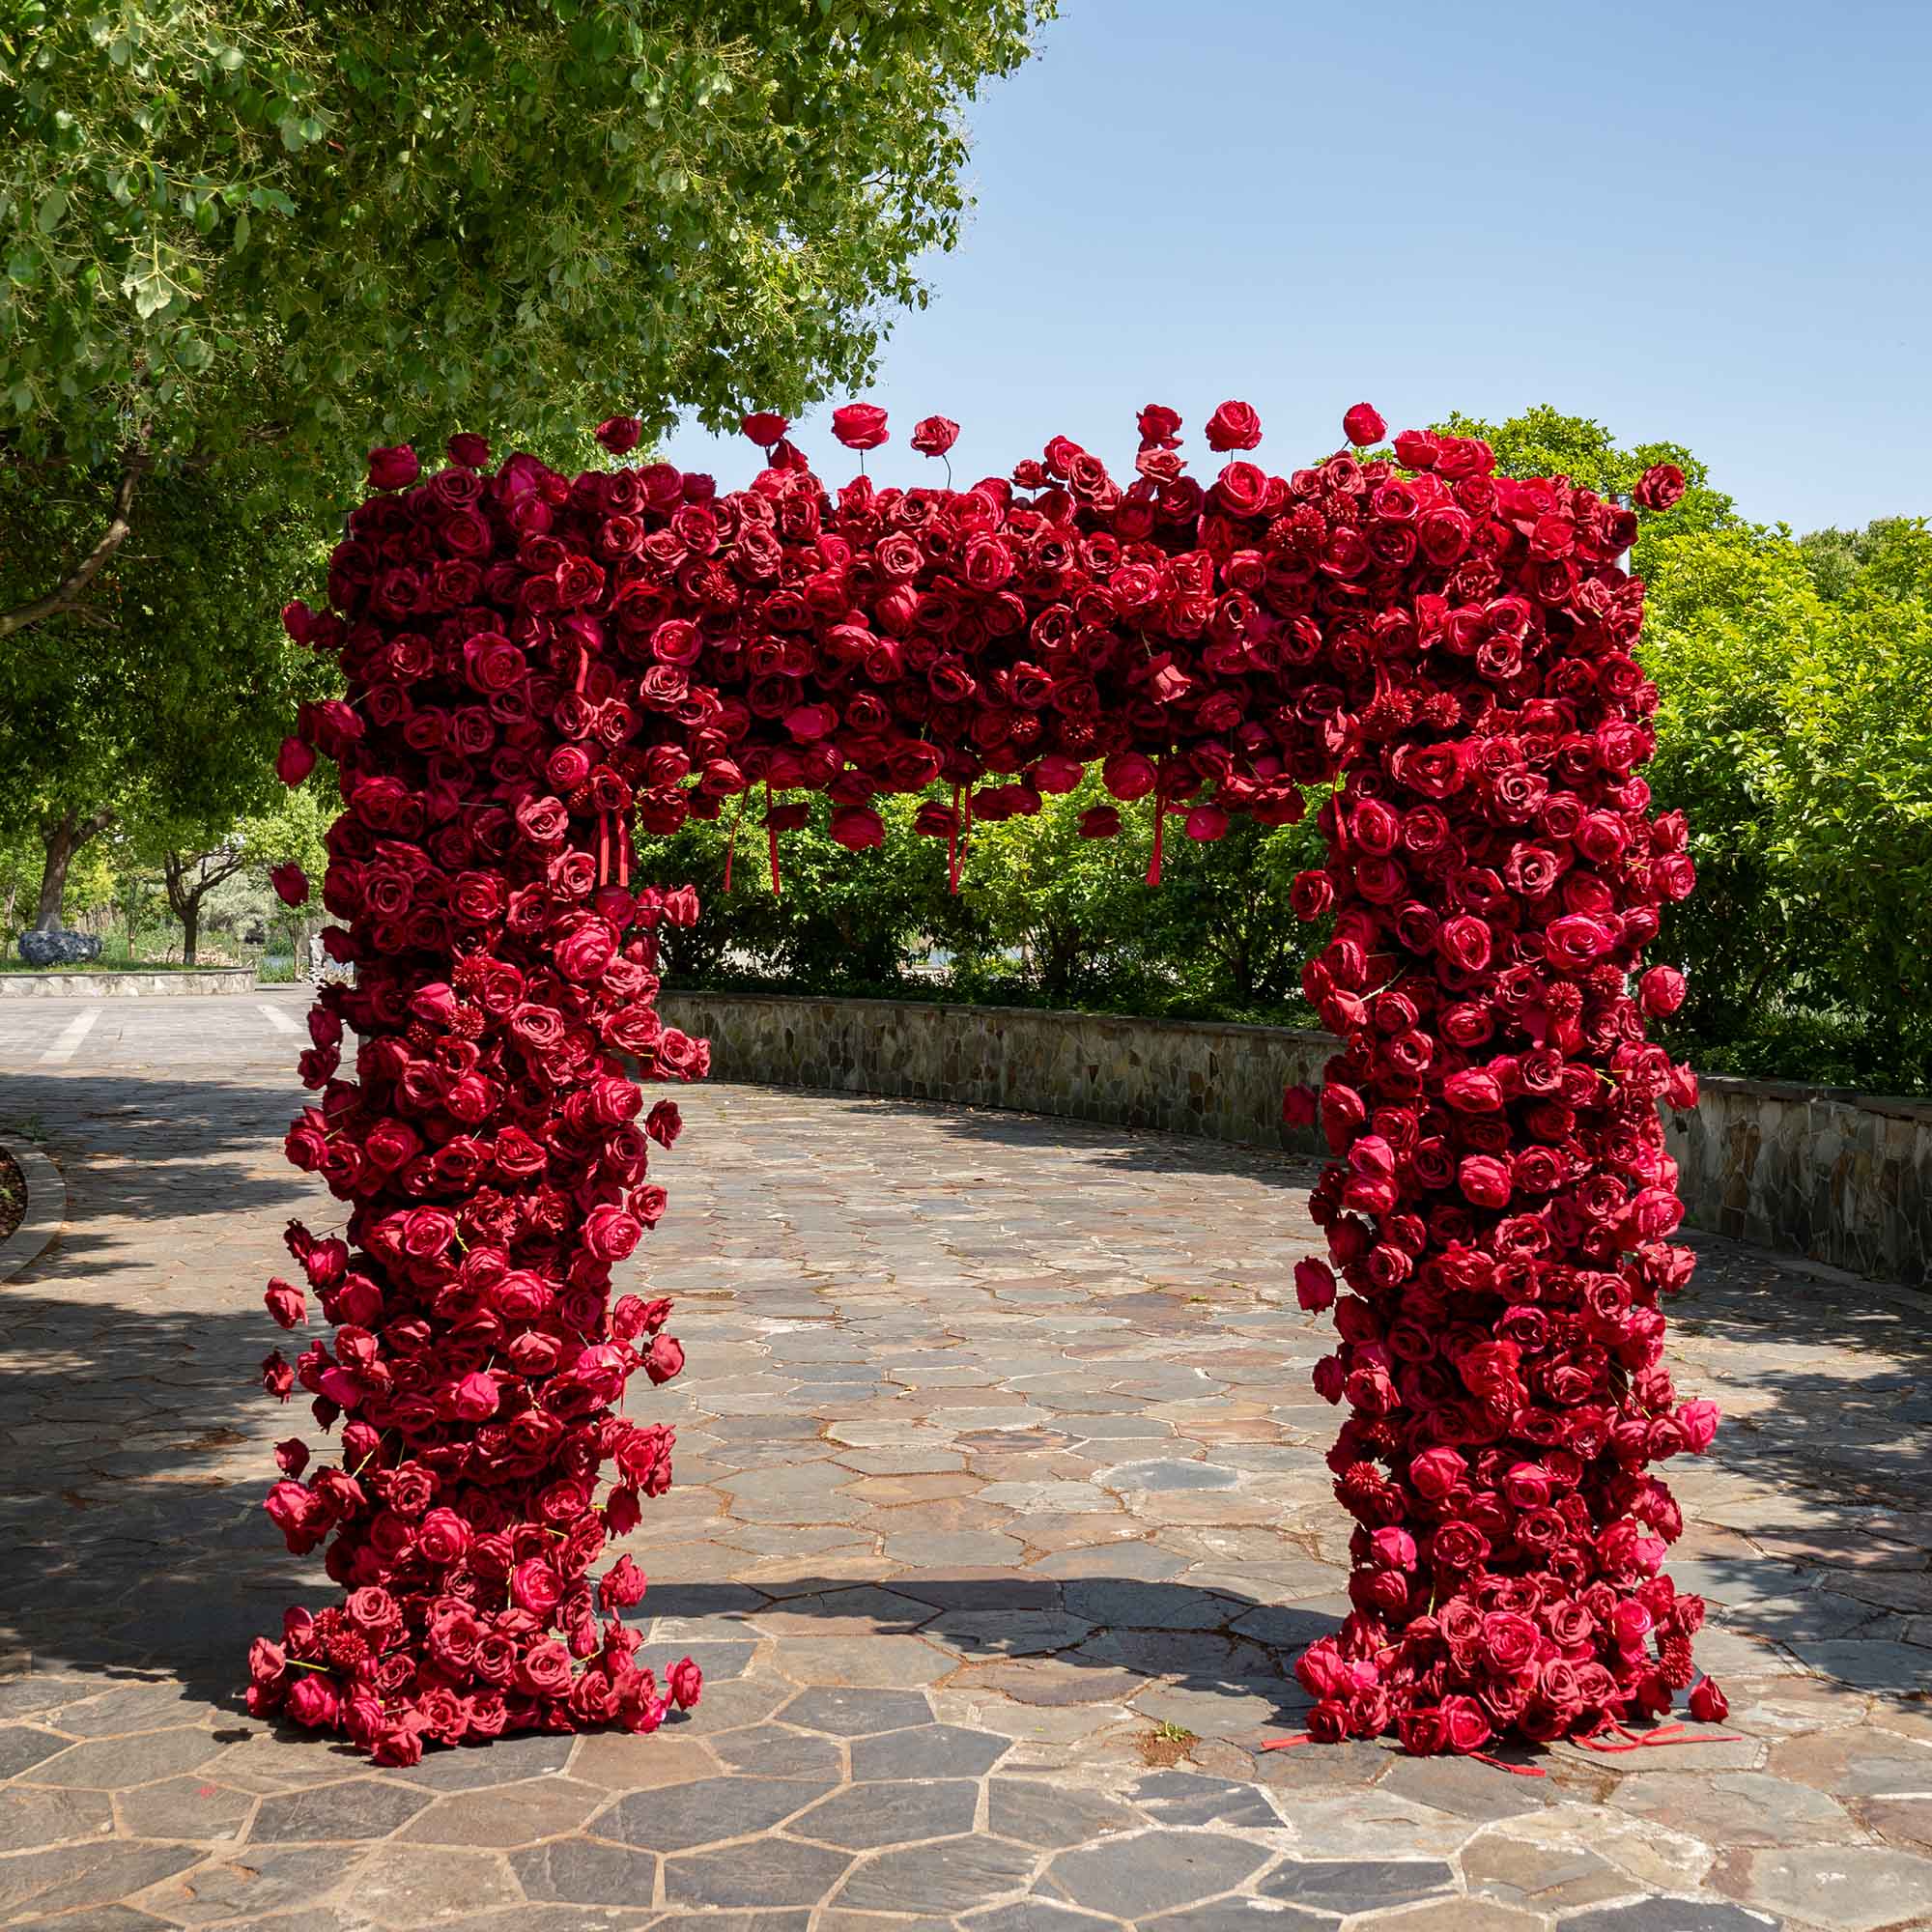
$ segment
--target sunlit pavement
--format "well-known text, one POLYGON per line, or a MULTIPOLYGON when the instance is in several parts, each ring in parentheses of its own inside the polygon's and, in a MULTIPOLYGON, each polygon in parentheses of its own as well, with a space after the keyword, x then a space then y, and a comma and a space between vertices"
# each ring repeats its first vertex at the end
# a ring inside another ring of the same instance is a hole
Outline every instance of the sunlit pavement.
POLYGON ((235 1695, 248 1638, 322 1583, 319 1561, 290 1559, 260 1510, 272 1441, 307 1418, 261 1396, 256 1368, 275 1338, 260 1302, 291 1213, 334 1228, 339 1211, 280 1159, 304 996, 271 988, 242 998, 0 1002, 0 1132, 39 1139, 66 1173, 70 1218, 56 1243, 0 1295, 0 1921, 124 1931, 153 1926, 691 1925, 695 1932, 1053 1932, 1386 1926, 1408 1932, 1719 1932, 1776 1924, 1873 1932, 1932 1915, 1931 1302, 1907 1292, 1811 1274, 1716 1240, 1677 1309, 1673 1360, 1687 1393, 1715 1395, 1730 1418, 1712 1455, 1668 1465, 1690 1522, 1672 1572, 1714 1603, 1699 1655, 1733 1701, 1722 1738, 1607 1756, 1570 1747, 1528 1759, 1543 1777, 1362 1745, 1259 1752, 1298 1724, 1292 1656, 1341 1615, 1348 1532, 1321 1458, 1338 1417, 1307 1386, 1326 1325, 1293 1306, 1292 1263, 1314 1249, 1305 1167, 1278 1155, 1008 1114, 722 1086, 681 1092, 689 1132, 657 1165, 673 1206, 647 1249, 652 1286, 677 1297, 689 1370, 646 1406, 679 1430, 678 1481, 628 1545, 651 1577, 649 1662, 698 1658, 706 1697, 655 1737, 526 1738, 383 1773, 323 1741, 248 1719, 235 1695))

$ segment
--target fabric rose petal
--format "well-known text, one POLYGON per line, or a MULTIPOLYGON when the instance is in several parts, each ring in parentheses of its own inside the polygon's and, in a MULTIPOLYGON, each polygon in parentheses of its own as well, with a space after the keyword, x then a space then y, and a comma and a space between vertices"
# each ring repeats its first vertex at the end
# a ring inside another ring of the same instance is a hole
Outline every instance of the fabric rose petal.
MULTIPOLYGON (((683 1370, 668 1301, 619 1287, 668 1208, 653 1163, 681 1137, 677 1109, 637 1086, 701 1077, 709 1051, 657 1014, 661 935, 697 919, 696 894, 640 877, 638 838, 752 805, 777 838, 825 793, 833 838, 862 852, 885 837, 880 799, 933 790, 916 813, 954 872, 975 824, 1032 814, 1094 769, 1113 801, 1083 812, 1083 838, 1117 837, 1123 816, 1211 841, 1239 818, 1293 825, 1315 792, 1327 857, 1293 881, 1296 913, 1328 927, 1301 983, 1338 1045, 1314 1090, 1285 1092, 1284 1122, 1319 1125, 1331 1154, 1309 1201, 1327 1251, 1293 1267, 1294 1302, 1335 1327, 1313 1385, 1345 1411, 1328 1465, 1353 1531, 1349 1618, 1299 1660, 1314 1738, 1394 1736, 1417 1753, 1596 1734, 1670 1709, 1719 1719, 1725 1700, 1691 1659, 1703 1608, 1662 1567, 1683 1520, 1655 1465, 1711 1446, 1716 1407, 1678 1397, 1664 1359, 1664 1301, 1691 1273, 1659 1109, 1694 1106, 1696 1079, 1644 1035, 1684 1000, 1683 977, 1643 954, 1693 878, 1683 816, 1654 811, 1644 778, 1659 698, 1637 660, 1644 588, 1625 568, 1640 511, 1668 510, 1686 479, 1659 464, 1623 507, 1567 480, 1507 477, 1480 440, 1408 429, 1392 439, 1366 405, 1348 412, 1352 449, 1285 477, 1236 459, 1205 482, 1186 473, 1173 411, 1148 405, 1127 480, 1065 437, 972 490, 825 486, 777 431, 764 470, 738 491, 661 463, 570 476, 461 437, 428 478, 407 449, 381 452, 328 569, 328 608, 286 607, 289 634, 332 663, 347 697, 303 707, 275 766, 291 785, 329 758, 343 798, 319 889, 327 956, 355 970, 313 1006, 287 1157, 342 1204, 336 1229, 288 1228, 292 1269, 264 1297, 288 1338, 260 1367, 270 1397, 307 1400, 323 1443, 280 1442, 265 1508, 294 1552, 319 1552, 338 1601, 287 1614, 249 1653, 249 1707, 342 1736, 386 1765, 512 1731, 656 1727, 701 1688, 695 1662, 640 1659, 634 1560, 599 1567, 670 1484, 674 1441, 644 1395, 683 1370)), ((1216 452, 1258 445, 1254 410, 1224 403, 1207 428, 1216 452)), ((884 412, 849 404, 834 433, 857 450, 885 441, 884 412)))

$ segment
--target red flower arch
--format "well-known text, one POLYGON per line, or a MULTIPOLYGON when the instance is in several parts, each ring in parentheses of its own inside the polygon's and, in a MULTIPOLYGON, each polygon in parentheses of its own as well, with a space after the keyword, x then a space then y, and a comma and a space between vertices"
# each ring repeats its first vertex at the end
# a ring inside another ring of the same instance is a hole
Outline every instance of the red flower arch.
MULTIPOLYGON (((329 611, 289 607, 290 633, 339 666, 347 698, 306 708, 277 768, 298 782, 319 753, 336 761, 345 809, 328 835, 327 949, 357 974, 319 995, 301 1074, 316 1095, 286 1144, 350 1208, 342 1236, 288 1235, 334 1335, 264 1366, 272 1393, 305 1389, 340 1451, 319 1473, 291 1440, 267 1506, 297 1552, 321 1547, 343 1602, 254 1645, 251 1707, 340 1732, 392 1763, 436 1743, 614 1722, 645 1731, 699 1690, 688 1662, 656 1680, 618 1611, 642 1594, 634 1564, 590 1572, 670 1479, 670 1433, 619 1412, 627 1380, 679 1372, 666 1303, 611 1297, 611 1275, 665 1208, 649 1156, 677 1138, 678 1111, 633 1083, 701 1075, 707 1051, 657 1016, 657 928, 696 918, 695 895, 638 883, 630 841, 760 794, 773 855, 811 791, 830 795, 835 838, 860 848, 883 836, 873 798, 951 784, 916 820, 957 849, 972 820, 1034 812, 1096 763, 1112 795, 1185 831, 1211 840, 1237 815, 1292 824, 1317 785, 1329 860, 1296 881, 1297 909, 1333 926, 1303 982, 1344 1047, 1327 1066, 1318 1110, 1334 1156, 1312 1197, 1332 1259, 1296 1269, 1302 1305, 1334 1308, 1340 1343, 1315 1382, 1349 1410, 1329 1461, 1355 1520, 1350 1618, 1300 1661, 1318 1738, 1397 1732, 1411 1751, 1477 1750, 1495 1736, 1582 1736, 1667 1707, 1690 1685, 1701 1602, 1675 1592, 1662 1565, 1682 1519, 1650 1463, 1710 1442, 1716 1410, 1673 1394, 1659 1299, 1690 1273, 1657 1105, 1690 1105, 1695 1085, 1643 1032, 1682 997, 1676 973, 1639 965, 1663 903, 1691 888, 1682 817, 1648 814, 1655 692, 1634 659, 1644 587, 1623 568, 1636 516, 1565 479, 1505 479, 1481 441, 1406 431, 1388 457, 1344 452, 1282 478, 1237 456, 1206 486, 1184 471, 1174 412, 1150 406, 1130 485, 1068 440, 969 490, 822 486, 769 415, 748 424, 771 465, 739 493, 662 464, 567 477, 465 436, 432 477, 407 448, 382 450, 329 569, 329 611)), ((1227 403, 1207 427, 1217 451, 1256 447, 1255 412, 1227 403)), ((303 1289, 277 1280, 267 1300, 284 1326, 306 1320, 303 1289)), ((876 448, 884 418, 841 416, 841 440, 876 448)), ((1637 501, 1666 508, 1683 478, 1658 469, 1637 501)), ((1365 404, 1346 420, 1358 444, 1385 433, 1365 404)), ((628 452, 636 423, 613 417, 599 437, 628 452)))

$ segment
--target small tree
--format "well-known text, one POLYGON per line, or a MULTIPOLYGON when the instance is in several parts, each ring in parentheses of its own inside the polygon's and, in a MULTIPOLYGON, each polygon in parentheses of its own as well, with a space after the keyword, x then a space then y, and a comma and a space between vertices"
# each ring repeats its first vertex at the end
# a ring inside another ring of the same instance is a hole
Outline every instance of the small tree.
POLYGON ((216 887, 242 870, 248 861, 245 850, 238 841, 197 853, 166 852, 161 863, 167 901, 183 928, 183 964, 196 964, 203 900, 216 887))

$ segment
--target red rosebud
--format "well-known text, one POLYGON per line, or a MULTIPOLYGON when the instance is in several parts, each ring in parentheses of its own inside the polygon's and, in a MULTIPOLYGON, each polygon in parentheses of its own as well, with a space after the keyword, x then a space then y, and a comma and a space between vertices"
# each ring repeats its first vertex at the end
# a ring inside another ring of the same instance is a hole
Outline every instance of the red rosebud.
POLYGON ((1345 434, 1350 443, 1359 447, 1372 445, 1380 441, 1386 434, 1386 425, 1379 413, 1368 403, 1358 403, 1348 410, 1343 419, 1345 434))
POLYGON ((612 416, 599 424, 594 433, 596 440, 611 454, 621 456, 635 450, 642 439, 642 423, 635 416, 612 416))
POLYGON ((291 736, 283 740, 276 755, 275 768, 278 777, 285 785, 293 788, 302 783, 313 770, 316 762, 316 754, 313 749, 298 737, 291 736))
POLYGON ((787 418, 775 412, 755 412, 744 415, 741 425, 742 433, 758 447, 771 451, 787 434, 790 426, 787 418))
POLYGON ((283 902, 292 907, 298 907, 308 899, 310 888, 308 878, 298 863, 288 862, 270 868, 270 878, 272 889, 283 902))
POLYGON ((887 412, 874 405, 854 403, 842 406, 833 412, 832 432, 836 440, 844 446, 861 452, 883 445, 888 440, 887 412))
POLYGON ((696 1704, 702 1692, 702 1669, 688 1656, 669 1667, 666 1675, 667 1687, 679 1709, 688 1709, 696 1704))
POLYGON ((1237 449, 1248 450, 1257 447, 1262 440, 1262 426, 1257 412, 1245 402, 1226 401, 1216 409, 1206 427, 1206 435, 1209 447, 1218 453, 1237 449))
POLYGON ((959 432, 959 424, 940 415, 933 415, 920 421, 913 431, 910 441, 913 448, 929 457, 942 457, 953 446, 959 432))
POLYGON ((1707 1676, 1701 1679, 1692 1687, 1688 1700, 1690 1716, 1699 1722, 1721 1722, 1728 1717, 1730 1708, 1727 1697, 1717 1682, 1707 1676))

